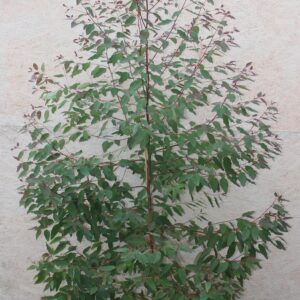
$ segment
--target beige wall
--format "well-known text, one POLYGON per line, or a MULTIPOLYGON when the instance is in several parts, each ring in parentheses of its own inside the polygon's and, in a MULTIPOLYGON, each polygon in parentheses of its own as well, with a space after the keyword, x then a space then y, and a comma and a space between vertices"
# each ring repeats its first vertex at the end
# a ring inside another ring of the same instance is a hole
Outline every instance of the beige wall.
MULTIPOLYGON (((242 210, 255 210, 262 211, 271 200, 274 191, 282 193, 292 201, 289 206, 294 218, 292 231, 287 237, 289 251, 283 252, 274 251, 269 261, 263 264, 264 268, 256 273, 248 284, 244 300, 281 300, 285 299, 296 300, 300 299, 300 203, 298 197, 300 193, 300 118, 299 92, 300 58, 300 38, 299 34, 300 22, 300 0, 224 0, 225 4, 237 18, 236 25, 241 31, 238 40, 242 48, 234 51, 241 62, 254 61, 260 76, 255 86, 265 91, 271 99, 277 99, 281 114, 276 129, 282 138, 284 148, 283 155, 272 164, 272 170, 261 174, 257 184, 240 191, 232 191, 230 199, 225 201, 223 209, 215 212, 216 218, 235 217, 242 210)), ((17 181, 15 170, 16 164, 9 149, 21 138, 17 132, 22 124, 22 115, 28 108, 29 104, 38 101, 31 94, 31 86, 27 81, 28 77, 27 70, 33 61, 52 66, 55 56, 59 54, 70 55, 73 50, 72 39, 75 35, 64 16, 61 0, 0 0, 0 300, 40 300, 41 288, 33 285, 31 275, 26 269, 31 261, 39 257, 43 248, 42 243, 34 240, 34 231, 28 231, 32 224, 22 208, 18 207, 17 181)))

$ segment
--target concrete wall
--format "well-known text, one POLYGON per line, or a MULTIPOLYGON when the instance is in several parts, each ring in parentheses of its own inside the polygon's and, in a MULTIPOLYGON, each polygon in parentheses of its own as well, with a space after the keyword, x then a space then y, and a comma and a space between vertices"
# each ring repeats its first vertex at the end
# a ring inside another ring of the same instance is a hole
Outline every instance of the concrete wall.
MULTIPOLYGON (((277 99, 281 115, 276 128, 283 140, 283 155, 273 163, 271 171, 262 172, 256 185, 237 191, 232 190, 230 200, 225 201, 224 208, 216 213, 220 219, 238 216, 241 210, 256 210, 261 211, 271 202, 274 191, 284 194, 291 201, 289 208, 294 217, 292 232, 287 236, 288 252, 273 251, 270 260, 263 264, 264 268, 256 273, 247 285, 247 290, 242 300, 281 300, 285 299, 296 300, 300 299, 300 203, 298 197, 300 190, 300 116, 299 94, 300 90, 298 80, 300 73, 300 38, 299 34, 300 22, 300 0, 224 0, 225 4, 237 18, 236 25, 242 31, 238 38, 241 48, 235 52, 241 62, 254 61, 260 76, 255 86, 265 91, 271 99, 277 99), (235 211, 231 210, 234 202, 235 211)), ((41 295, 41 287, 32 285, 32 274, 26 271, 26 267, 35 259, 39 257, 43 250, 42 242, 35 241, 34 232, 27 230, 33 225, 23 210, 18 207, 19 196, 16 190, 18 183, 16 176, 16 164, 9 149, 18 141, 24 137, 19 137, 18 130, 22 124, 22 115, 28 108, 29 104, 38 101, 31 94, 31 85, 27 82, 28 76, 27 72, 28 66, 35 62, 53 66, 54 57, 59 54, 70 55, 73 50, 72 39, 75 35, 64 16, 64 10, 60 0, 0 0, 0 214, 0 300, 38 300, 41 295)))

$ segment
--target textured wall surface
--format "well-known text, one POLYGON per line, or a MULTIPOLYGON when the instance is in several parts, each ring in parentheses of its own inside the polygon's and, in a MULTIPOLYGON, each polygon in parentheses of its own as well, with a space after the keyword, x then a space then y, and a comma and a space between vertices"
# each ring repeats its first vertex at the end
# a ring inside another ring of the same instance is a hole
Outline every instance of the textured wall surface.
MULTIPOLYGON (((243 300, 281 300, 285 299, 296 300, 300 299, 300 203, 298 195, 300 194, 300 111, 299 99, 300 54, 300 38, 299 34, 300 22, 300 0, 224 0, 225 4, 237 18, 236 25, 242 33, 237 37, 242 49, 235 50, 236 58, 242 62, 253 61, 259 74, 259 82, 255 83, 255 88, 264 90, 270 99, 276 99, 281 113, 276 129, 283 140, 283 154, 272 165, 271 170, 260 174, 257 184, 238 191, 231 191, 230 200, 226 200, 222 210, 216 211, 216 217, 221 219, 235 217, 243 210, 253 210, 262 211, 271 202, 274 191, 284 194, 291 201, 289 208, 293 216, 293 229, 287 237, 288 252, 273 251, 270 259, 263 264, 264 268, 258 271, 247 284, 243 300)), ((44 246, 42 242, 35 240, 33 231, 27 230, 33 225, 23 210, 18 207, 19 196, 17 192, 16 165, 10 150, 17 140, 24 139, 17 133, 22 124, 22 114, 27 111, 30 103, 36 103, 37 99, 31 95, 31 86, 28 82, 27 68, 34 62, 53 66, 55 55, 62 54, 67 56, 73 53, 72 39, 75 35, 65 18, 61 0, 0 0, 0 182, 0 300, 39 300, 41 295, 41 288, 32 284, 32 274, 26 271, 27 266, 42 253, 44 246)))

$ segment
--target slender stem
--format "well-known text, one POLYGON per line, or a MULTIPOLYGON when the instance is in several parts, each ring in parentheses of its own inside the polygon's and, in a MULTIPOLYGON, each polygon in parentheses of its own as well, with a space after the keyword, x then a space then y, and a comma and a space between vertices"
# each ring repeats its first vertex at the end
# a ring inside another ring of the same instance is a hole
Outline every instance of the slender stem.
MULTIPOLYGON (((148 203, 148 210, 149 222, 152 222, 153 216, 153 211, 154 211, 152 194, 151 187, 152 182, 151 165, 151 139, 150 136, 145 150, 145 166, 146 184, 146 188, 148 203)), ((145 116, 148 124, 150 124, 149 106, 150 98, 150 69, 149 64, 150 66, 149 53, 149 43, 147 38, 146 44, 145 55, 146 72, 147 76, 146 88, 145 93, 146 98, 145 111, 145 116)), ((149 20, 149 5, 148 0, 146 0, 146 20, 145 29, 148 30, 149 20)), ((154 241, 153 236, 149 233, 148 239, 151 252, 155 251, 154 250, 154 241)))

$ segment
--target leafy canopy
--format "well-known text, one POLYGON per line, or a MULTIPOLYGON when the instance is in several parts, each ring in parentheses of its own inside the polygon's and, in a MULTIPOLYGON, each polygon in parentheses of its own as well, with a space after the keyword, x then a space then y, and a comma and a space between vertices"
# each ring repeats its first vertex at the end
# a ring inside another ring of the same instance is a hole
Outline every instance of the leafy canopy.
POLYGON ((251 62, 240 69, 235 61, 226 61, 224 57, 236 44, 234 38, 237 29, 231 29, 233 17, 223 6, 215 7, 212 0, 166 1, 159 0, 107 1, 77 1, 77 5, 66 10, 73 27, 79 26, 84 30, 75 41, 79 48, 72 60, 58 56, 61 72, 55 75, 47 74, 44 66, 32 65, 32 80, 35 84, 34 90, 44 101, 42 107, 34 107, 23 130, 30 133, 31 140, 18 156, 20 177, 23 183, 21 204, 36 218, 36 236, 44 235, 47 248, 40 261, 31 266, 37 271, 36 283, 43 283, 46 290, 52 293, 44 299, 71 300, 110 299, 199 300, 237 299, 243 290, 243 283, 250 276, 262 257, 268 257, 269 244, 284 250, 282 235, 290 227, 286 222, 288 215, 283 205, 284 199, 276 193, 274 202, 265 212, 257 216, 252 212, 247 212, 237 219, 216 223, 211 222, 205 212, 206 205, 219 206, 221 199, 233 185, 240 187, 253 183, 260 169, 268 168, 268 161, 280 153, 279 140, 269 127, 278 114, 274 104, 266 101, 263 92, 248 98, 244 95, 256 75, 251 62))

